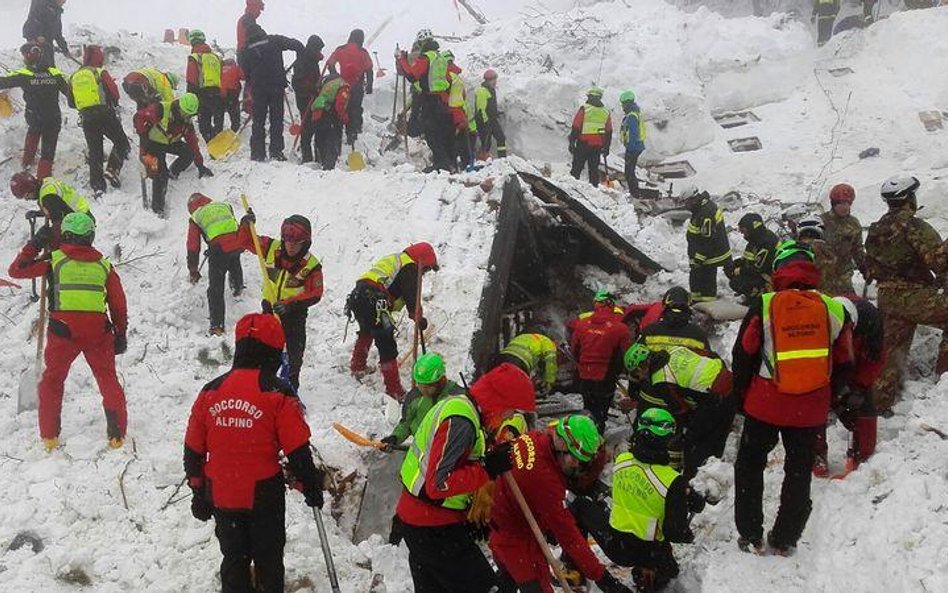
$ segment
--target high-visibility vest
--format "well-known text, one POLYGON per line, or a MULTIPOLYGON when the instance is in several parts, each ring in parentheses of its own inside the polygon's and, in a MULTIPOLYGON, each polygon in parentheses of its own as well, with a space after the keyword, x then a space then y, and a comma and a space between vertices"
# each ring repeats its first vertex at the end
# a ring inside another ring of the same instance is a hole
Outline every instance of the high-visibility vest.
MULTIPOLYGON (((388 291, 401 269, 407 265, 415 263, 413 259, 403 252, 398 254, 393 254, 383 257, 374 264, 371 269, 360 277, 360 280, 366 280, 376 284, 388 291)), ((399 310, 404 307, 404 300, 400 297, 391 306, 391 310, 399 310)))
POLYGON ((82 67, 70 77, 70 86, 73 99, 77 109, 81 111, 88 108, 98 106, 105 105, 107 95, 101 79, 102 68, 82 67))
POLYGON ((43 203, 52 196, 56 196, 60 198, 65 205, 70 208, 72 212, 90 213, 90 207, 87 199, 81 195, 71 186, 55 179, 51 177, 47 177, 43 181, 39 191, 38 202, 42 210, 48 210, 43 203))
POLYGON ((191 215, 191 218, 200 229, 206 240, 209 242, 224 234, 236 232, 238 229, 238 224, 234 215, 233 210, 230 205, 220 202, 211 202, 194 211, 191 215))
MULTIPOLYGON (((626 114, 626 118, 630 115, 634 115, 638 123, 637 132, 639 141, 644 143, 647 131, 644 120, 641 116, 640 110, 634 110, 626 114)), ((629 126, 622 126, 620 130, 620 140, 623 146, 628 145, 629 141, 629 126)))
POLYGON ((557 348, 555 343, 549 338, 541 334, 520 334, 512 339, 502 350, 502 354, 513 356, 522 361, 532 373, 538 373, 541 362, 543 365, 543 381, 551 385, 555 382, 558 369, 556 360, 557 348))
POLYGON ((192 53, 191 58, 195 60, 198 73, 198 87, 202 89, 209 88, 220 88, 222 76, 222 62, 219 56, 212 52, 204 53, 192 53))
POLYGON ((450 82, 448 104, 449 107, 458 108, 464 108, 466 103, 466 90, 464 82, 459 74, 455 73, 451 73, 450 77, 450 82))
POLYGON ((106 313, 106 284, 111 268, 110 262, 103 257, 97 261, 82 261, 70 258, 61 250, 54 250, 51 255, 52 280, 51 285, 53 293, 51 310, 58 311, 91 312, 106 313))
POLYGON ((326 82, 322 87, 319 93, 312 103, 311 108, 312 112, 323 111, 328 111, 332 109, 337 95, 345 82, 341 77, 326 82))
POLYGON ((321 263, 313 254, 306 253, 306 262, 295 274, 285 269, 277 267, 276 263, 282 242, 274 238, 271 242, 265 258, 265 265, 270 282, 273 287, 273 291, 268 291, 264 285, 263 298, 273 304, 296 296, 303 292, 308 275, 321 263))
POLYGON ((668 490, 679 475, 677 471, 666 465, 648 464, 639 461, 630 453, 626 452, 617 456, 612 475, 612 509, 610 515, 610 526, 619 532, 632 534, 642 541, 664 541, 663 526, 665 515, 665 504, 668 490))
POLYGON ((174 90, 171 83, 166 74, 154 68, 143 68, 137 72, 141 74, 148 80, 149 84, 159 96, 160 101, 165 102, 170 102, 174 100, 174 90))
POLYGON ((482 122, 488 122, 489 120, 487 109, 488 104, 492 96, 492 91, 482 85, 477 88, 475 92, 475 110, 482 122))
MULTIPOLYGON (((474 404, 467 395, 462 394, 445 398, 436 403, 427 413, 413 436, 413 442, 407 453, 400 470, 400 477, 405 488, 414 496, 421 496, 425 483, 425 478, 431 458, 429 454, 439 426, 451 417, 464 417, 473 424, 476 436, 474 445, 467 460, 474 461, 483 457, 486 447, 486 440, 481 427, 480 419, 474 404)), ((465 510, 471 503, 471 494, 462 494, 446 498, 440 502, 440 506, 455 510, 465 510)))
MULTIPOLYGON (((724 369, 723 361, 698 354, 687 347, 678 346, 668 350, 669 360, 665 365, 653 373, 650 378, 650 384, 654 386, 664 383, 672 384, 687 390, 705 394, 710 393, 716 379, 724 369)), ((661 407, 667 407, 665 400, 658 397, 654 397, 645 390, 639 392, 643 400, 653 405, 661 407)), ((685 400, 692 406, 698 405, 695 400, 686 396, 685 400)))
POLYGON ((780 392, 795 395, 801 395, 829 385, 832 371, 832 346, 840 334, 845 321, 845 310, 839 302, 814 290, 786 290, 775 293, 771 292, 762 295, 763 311, 762 319, 763 331, 762 360, 758 375, 774 382, 780 392))
MULTIPOLYGON (((168 134, 168 129, 171 123, 172 107, 173 101, 162 101, 161 104, 163 113, 161 120, 150 128, 148 135, 149 139, 159 144, 167 145, 176 142, 182 138, 182 134, 168 134)), ((191 117, 183 116, 189 119, 191 117)))
POLYGON ((428 89, 428 93, 436 93, 448 91, 450 87, 448 79, 448 59, 440 53, 434 50, 423 53, 428 61, 428 71, 427 75, 428 89))
POLYGON ((596 106, 587 103, 583 106, 584 112, 584 116, 581 134, 586 135, 605 135, 606 125, 609 118, 609 110, 604 107, 596 106))

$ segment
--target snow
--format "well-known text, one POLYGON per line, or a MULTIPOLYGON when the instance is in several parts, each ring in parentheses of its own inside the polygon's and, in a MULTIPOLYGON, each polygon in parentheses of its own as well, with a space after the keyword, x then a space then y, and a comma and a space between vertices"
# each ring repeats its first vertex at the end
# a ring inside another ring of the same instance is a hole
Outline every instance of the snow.
MULTIPOLYGON (((550 162, 553 181, 582 200, 644 252, 669 269, 640 286, 589 268, 583 284, 617 289, 629 300, 655 300, 669 285, 688 281, 682 231, 664 219, 639 217, 617 191, 595 189, 568 176, 565 133, 588 85, 600 84, 618 122, 617 93, 635 89, 650 127, 645 161, 688 159, 699 172, 694 181, 718 195, 734 189, 767 219, 791 202, 818 208, 832 184, 846 180, 858 189, 854 212, 866 225, 883 213, 876 189, 888 175, 905 172, 921 178, 922 215, 945 234, 946 134, 925 132, 916 112, 946 109, 948 59, 934 49, 948 27, 948 8, 898 13, 864 31, 846 32, 816 50, 810 25, 783 16, 727 18, 706 8, 680 9, 659 0, 507 2, 484 0, 475 3, 492 22, 482 29, 448 0, 395 3, 368 0, 357 7, 293 0, 273 1, 259 21, 267 30, 298 36, 320 33, 330 48, 345 41, 349 28, 361 25, 369 35, 391 16, 373 47, 391 74, 391 48, 408 45, 422 25, 467 40, 450 43, 472 86, 486 66, 497 68, 512 157, 473 174, 421 174, 424 150, 414 141, 409 163, 401 149, 381 155, 385 126, 369 117, 361 146, 370 162, 363 173, 323 172, 289 163, 249 163, 244 153, 226 163, 209 163, 216 177, 198 180, 192 169, 171 184, 167 220, 142 211, 134 162, 125 169, 124 190, 110 192, 92 206, 99 223, 96 244, 117 264, 130 300, 129 351, 116 361, 129 400, 129 441, 123 451, 107 451, 97 388, 86 366, 77 361, 67 382, 61 449, 48 456, 39 446, 33 414, 0 417, 0 543, 27 529, 41 537, 46 549, 34 554, 28 546, 0 553, 0 591, 65 591, 75 588, 61 580, 71 571, 88 574, 92 591, 214 591, 220 554, 210 525, 191 519, 186 500, 163 508, 182 476, 181 444, 189 406, 202 384, 226 369, 230 339, 208 339, 204 285, 188 285, 185 263, 186 196, 196 190, 239 207, 240 193, 249 195, 262 233, 276 233, 282 218, 298 212, 314 221, 313 253, 324 262, 327 292, 308 318, 309 342, 301 381, 314 443, 329 466, 365 473, 367 458, 329 428, 334 420, 371 435, 387 433, 394 415, 376 375, 356 383, 345 370, 354 333, 341 312, 354 281, 375 259, 421 239, 435 243, 442 271, 425 277, 425 304, 438 331, 431 348, 446 355, 451 371, 470 370, 467 349, 473 332, 503 177, 516 169, 536 172, 550 162), (762 121, 726 131, 714 122, 715 113, 750 110, 762 121), (763 151, 731 153, 726 140, 758 135, 763 151), (880 156, 860 161, 857 154, 874 145, 880 156), (854 73, 836 78, 827 71, 846 66, 854 73), (477 184, 489 177, 496 183, 486 194, 477 184)), ((936 334, 924 329, 916 342, 905 398, 892 419, 881 419, 878 454, 844 481, 814 481, 812 515, 795 557, 753 557, 737 552, 733 515, 733 462, 737 438, 733 435, 724 459, 705 466, 698 479, 724 499, 695 519, 696 545, 676 547, 683 569, 674 591, 948 591, 948 444, 920 426, 948 427, 948 383, 930 375, 936 334)), ((108 67, 117 75, 147 64, 181 71, 188 50, 157 43, 163 27, 200 26, 224 46, 231 46, 240 0, 187 3, 154 0, 145 11, 102 0, 66 4, 67 38, 75 44, 92 39, 122 48, 123 56, 108 67)), ((354 497, 348 494, 337 507, 323 511, 343 590, 362 593, 379 574, 388 593, 411 591, 406 552, 375 537, 355 547, 348 538, 354 517, 354 497)), ((36 352, 28 332, 36 313, 22 290, 0 294, 5 349, 0 353, 0 399, 10 411, 19 375, 36 352)), ((325 569, 313 520, 297 493, 288 494, 287 581, 305 590, 326 591, 325 569)), ((22 215, 30 206, 0 189, 0 261, 10 262, 29 234, 22 215)), ((82 138, 73 112, 67 110, 55 171, 66 180, 87 189, 82 138)), ((0 10, 0 61, 13 66, 26 0, 10 0, 0 10)), ((0 123, 0 162, 0 180, 14 173, 25 127, 19 114, 0 123)), ((228 296, 228 324, 257 307, 258 266, 249 254, 243 260, 248 291, 236 301, 228 296)), ((767 474, 765 516, 771 522, 778 499, 782 451, 778 446, 767 474)), ((389 117, 394 76, 389 74, 366 101, 367 113, 389 117)), ((841 468, 847 433, 837 426, 829 430, 831 466, 841 468)), ((734 324, 717 328, 713 344, 727 358, 736 333, 734 324)), ((402 321, 401 347, 410 341, 411 323, 402 321)), ((734 3, 730 14, 749 14, 748 2, 734 3)), ((726 213, 732 227, 744 210, 726 213)))

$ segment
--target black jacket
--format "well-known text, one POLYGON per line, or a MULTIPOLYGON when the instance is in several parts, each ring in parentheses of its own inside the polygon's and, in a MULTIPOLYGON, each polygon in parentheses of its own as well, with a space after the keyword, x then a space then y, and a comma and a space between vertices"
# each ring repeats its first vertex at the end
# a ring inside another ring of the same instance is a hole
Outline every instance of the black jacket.
POLYGON ((752 230, 748 233, 746 246, 741 260, 737 260, 730 283, 731 287, 736 293, 747 296, 755 296, 761 293, 766 286, 769 278, 773 271, 773 261, 779 239, 776 234, 762 226, 752 230))
POLYGON ((292 87, 298 98, 302 97, 307 100, 307 104, 312 103, 318 92, 320 80, 320 63, 324 57, 321 51, 324 47, 324 43, 319 36, 313 35, 308 40, 304 51, 297 56, 297 61, 293 71, 292 80, 292 87))
POLYGON ((281 90, 287 87, 286 73, 283 58, 283 51, 293 51, 298 54, 306 50, 300 41, 279 35, 268 35, 257 25, 253 25, 248 33, 248 45, 238 56, 239 65, 245 73, 246 79, 254 89, 281 90))
POLYGON ((688 313, 677 313, 666 310, 660 319, 642 329, 639 339, 643 341, 651 350, 668 349, 677 346, 684 346, 702 355, 716 357, 710 347, 707 334, 698 326, 692 322, 688 313))
POLYGON ((0 76, 0 90, 19 87, 23 89, 23 95, 26 105, 26 122, 32 126, 40 126, 61 121, 61 112, 59 98, 60 93, 68 97, 69 93, 69 85, 63 74, 56 68, 25 67, 0 76))
POLYGON ((42 36, 51 44, 55 43, 63 53, 69 49, 62 33, 62 20, 63 8, 59 6, 56 0, 32 0, 28 15, 22 29, 23 37, 30 42, 42 36))
POLYGON ((723 214, 715 203, 708 197, 702 197, 692 211, 692 216, 688 224, 687 235, 688 256, 692 266, 720 267, 730 262, 731 255, 727 231, 724 223, 723 214))

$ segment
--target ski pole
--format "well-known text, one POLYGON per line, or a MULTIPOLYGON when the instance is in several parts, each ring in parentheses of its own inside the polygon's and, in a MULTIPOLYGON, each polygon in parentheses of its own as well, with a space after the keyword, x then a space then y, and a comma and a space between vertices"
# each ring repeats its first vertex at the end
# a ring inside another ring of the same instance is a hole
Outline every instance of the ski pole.
POLYGON ((329 543, 321 515, 316 507, 313 507, 312 510, 318 533, 330 581, 331 588, 333 593, 341 593, 329 543))

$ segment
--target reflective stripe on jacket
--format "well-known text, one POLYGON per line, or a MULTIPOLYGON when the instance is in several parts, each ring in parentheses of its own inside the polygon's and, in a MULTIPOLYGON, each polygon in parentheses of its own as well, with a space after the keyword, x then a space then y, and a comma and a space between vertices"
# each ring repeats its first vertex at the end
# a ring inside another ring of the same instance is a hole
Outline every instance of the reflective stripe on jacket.
POLYGON ((617 456, 612 475, 612 508, 610 516, 610 526, 619 532, 632 534, 642 541, 664 541, 663 526, 666 507, 666 497, 669 489, 679 473, 670 467, 662 465, 644 463, 638 460, 630 453, 626 452, 617 456))
POLYGON ((97 261, 89 262, 71 259, 61 250, 54 250, 51 255, 52 294, 51 311, 74 311, 106 313, 106 284, 111 268, 110 262, 104 257, 97 261))

